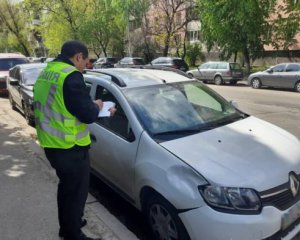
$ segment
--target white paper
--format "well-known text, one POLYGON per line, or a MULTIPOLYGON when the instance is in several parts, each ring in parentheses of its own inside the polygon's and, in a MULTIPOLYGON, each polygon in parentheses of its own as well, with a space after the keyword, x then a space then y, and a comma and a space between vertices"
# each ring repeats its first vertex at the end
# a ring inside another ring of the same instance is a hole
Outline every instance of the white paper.
POLYGON ((99 111, 98 117, 110 117, 111 115, 111 114, 109 110, 110 108, 115 107, 115 103, 110 101, 104 101, 103 104, 103 109, 102 107, 101 111, 99 111))

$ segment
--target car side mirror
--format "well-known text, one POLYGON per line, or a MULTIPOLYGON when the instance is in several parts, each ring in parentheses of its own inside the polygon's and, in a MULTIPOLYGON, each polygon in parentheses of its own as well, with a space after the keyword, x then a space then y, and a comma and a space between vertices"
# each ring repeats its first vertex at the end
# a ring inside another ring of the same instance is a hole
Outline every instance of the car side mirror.
POLYGON ((230 103, 234 108, 238 108, 238 103, 234 100, 230 100, 230 103))
POLYGON ((268 69, 267 72, 269 73, 273 73, 273 69, 268 69))
POLYGON ((19 86, 20 85, 18 80, 10 80, 10 85, 15 86, 19 86))

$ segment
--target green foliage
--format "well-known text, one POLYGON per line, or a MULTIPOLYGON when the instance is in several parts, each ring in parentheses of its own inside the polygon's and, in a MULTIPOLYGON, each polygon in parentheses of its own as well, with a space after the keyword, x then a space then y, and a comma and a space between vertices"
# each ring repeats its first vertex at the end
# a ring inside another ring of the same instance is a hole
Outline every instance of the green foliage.
POLYGON ((262 50, 264 44, 268 43, 267 35, 270 28, 268 20, 271 13, 274 12, 276 0, 253 0, 249 1, 231 0, 217 0, 213 1, 209 0, 198 0, 201 23, 201 30, 209 49, 211 49, 215 46, 220 47, 221 55, 224 59, 230 58, 233 53, 242 52, 244 55, 247 72, 248 74, 250 70, 250 59, 252 51, 258 51, 262 50))
POLYGON ((200 44, 199 43, 195 43, 191 44, 187 43, 186 46, 186 56, 185 58, 187 62, 190 66, 195 66, 197 61, 201 61, 201 62, 205 61, 205 57, 203 53, 202 52, 202 48, 200 44))

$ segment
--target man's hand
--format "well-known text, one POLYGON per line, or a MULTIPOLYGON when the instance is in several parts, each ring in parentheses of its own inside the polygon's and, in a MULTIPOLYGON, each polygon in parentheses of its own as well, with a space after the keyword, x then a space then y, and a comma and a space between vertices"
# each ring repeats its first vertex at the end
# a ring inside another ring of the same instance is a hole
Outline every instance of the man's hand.
POLYGON ((116 108, 112 107, 108 110, 110 112, 111 116, 113 116, 117 110, 116 108))
POLYGON ((103 103, 101 99, 96 99, 98 100, 94 100, 94 103, 98 105, 100 111, 101 109, 102 111, 103 105, 103 103))

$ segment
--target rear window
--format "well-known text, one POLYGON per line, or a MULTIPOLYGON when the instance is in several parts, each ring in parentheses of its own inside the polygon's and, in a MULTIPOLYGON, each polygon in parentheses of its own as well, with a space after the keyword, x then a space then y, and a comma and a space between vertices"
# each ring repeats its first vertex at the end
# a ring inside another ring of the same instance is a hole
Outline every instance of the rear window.
POLYGON ((0 71, 7 71, 11 68, 18 64, 22 64, 30 62, 25 58, 2 58, 4 59, 0 59, 0 71))
POLYGON ((117 61, 117 59, 115 58, 107 58, 107 62, 110 63, 116 63, 117 61))
POLYGON ((180 59, 174 59, 173 61, 175 65, 180 66, 186 66, 186 62, 185 64, 184 60, 180 59))
POLYGON ((144 65, 144 63, 143 59, 133 59, 133 64, 138 65, 144 65))
POLYGON ((230 69, 233 70, 241 70, 241 66, 237 63, 230 63, 230 69))

